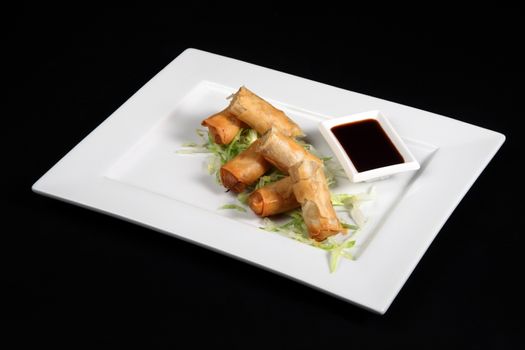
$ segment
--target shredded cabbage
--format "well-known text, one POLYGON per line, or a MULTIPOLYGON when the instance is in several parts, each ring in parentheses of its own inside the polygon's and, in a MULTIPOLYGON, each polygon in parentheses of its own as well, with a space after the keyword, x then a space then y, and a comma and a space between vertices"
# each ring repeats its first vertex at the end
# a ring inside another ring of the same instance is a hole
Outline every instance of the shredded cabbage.
POLYGON ((375 187, 371 186, 366 193, 352 194, 332 194, 331 202, 334 207, 340 206, 345 208, 352 219, 357 225, 359 227, 363 227, 366 223, 368 219, 364 214, 361 209, 361 205, 363 201, 370 201, 375 199, 375 187))
POLYGON ((194 142, 183 143, 183 148, 177 151, 178 154, 209 153, 210 157, 208 161, 207 168, 210 175, 215 175, 217 181, 220 185, 220 167, 235 157, 240 153, 248 148, 257 138, 257 132, 253 129, 248 128, 239 130, 239 131, 231 142, 227 145, 220 145, 215 142, 210 134, 206 131, 201 129, 197 129, 196 132, 201 141, 201 145, 194 142))
POLYGON ((270 173, 259 178, 259 180, 256 184, 254 189, 252 190, 256 190, 260 188, 283 179, 286 175, 277 169, 273 169, 270 173))
POLYGON ((239 193, 236 198, 238 202, 239 202, 244 205, 248 205, 248 198, 252 192, 246 191, 243 192, 239 193))
MULTIPOLYGON (((342 258, 354 260, 349 250, 356 245, 355 236, 366 223, 367 219, 360 208, 362 202, 373 200, 375 196, 373 185, 366 193, 352 194, 332 194, 331 200, 334 207, 341 207, 346 210, 356 225, 347 223, 340 220, 341 224, 348 232, 329 237, 320 243, 310 237, 300 209, 293 210, 285 214, 290 218, 285 223, 279 224, 269 218, 264 218, 261 229, 279 234, 326 251, 330 254, 330 272, 335 272, 342 258)), ((201 129, 196 129, 197 134, 202 141, 201 143, 189 142, 182 145, 182 149, 176 152, 180 154, 203 153, 209 153, 210 157, 207 164, 208 172, 215 177, 220 185, 220 167, 249 147, 257 138, 257 132, 252 129, 241 129, 229 145, 217 145, 209 133, 201 129)), ((275 169, 263 176, 254 185, 250 186, 243 192, 238 194, 236 198, 239 204, 226 204, 218 209, 228 209, 246 212, 247 202, 249 196, 253 191, 284 178, 286 175, 275 169)), ((344 172, 338 162, 333 161, 331 157, 324 157, 310 144, 297 140, 305 149, 318 157, 323 161, 325 174, 329 188, 336 184, 336 177, 344 177, 344 172)))
POLYGON ((336 235, 328 238, 321 242, 319 242, 309 237, 306 225, 300 210, 296 209, 286 214, 291 218, 285 223, 279 225, 269 218, 264 218, 261 229, 272 232, 275 232, 287 237, 329 252, 330 256, 330 272, 335 272, 341 258, 345 258, 353 260, 353 256, 348 250, 355 245, 355 241, 354 237, 358 230, 357 226, 341 222, 344 227, 351 231, 350 233, 336 235))
POLYGON ((236 210, 240 212, 245 212, 247 211, 245 207, 235 204, 226 204, 218 208, 221 209, 232 209, 236 210))
POLYGON ((341 258, 346 258, 352 260, 354 259, 353 255, 346 251, 354 246, 356 241, 352 239, 349 239, 341 244, 335 247, 331 250, 330 259, 330 272, 332 273, 336 271, 341 258))
POLYGON ((356 225, 346 223, 340 220, 342 226, 350 232, 346 234, 339 234, 328 238, 322 242, 318 242, 310 238, 301 211, 297 209, 287 213, 289 220, 284 223, 279 225, 269 218, 264 218, 262 229, 267 231, 276 232, 287 237, 324 250, 330 253, 330 272, 332 273, 336 271, 342 257, 343 258, 354 260, 350 250, 356 243, 356 235, 359 231, 366 223, 367 219, 360 208, 363 201, 369 201, 375 199, 375 189, 372 185, 367 192, 355 194, 332 194, 331 200, 334 207, 344 207, 356 225))

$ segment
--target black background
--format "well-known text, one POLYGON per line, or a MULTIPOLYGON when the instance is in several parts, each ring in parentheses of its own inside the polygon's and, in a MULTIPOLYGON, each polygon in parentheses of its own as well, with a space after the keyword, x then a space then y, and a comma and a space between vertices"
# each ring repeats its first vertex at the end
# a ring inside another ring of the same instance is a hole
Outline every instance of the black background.
POLYGON ((26 6, 4 12, 8 25, 4 51, 4 84, 8 88, 2 140, 4 203, 2 290, 7 291, 1 316, 9 325, 4 334, 14 336, 18 344, 65 345, 75 348, 85 345, 132 345, 173 348, 184 343, 232 348, 366 348, 407 347, 510 348, 520 343, 523 288, 521 211, 520 136, 519 120, 523 117, 522 91, 519 87, 522 63, 518 53, 524 39, 519 35, 521 12, 511 9, 462 10, 432 6, 378 14, 377 9, 337 8, 323 4, 288 11, 277 3, 236 4, 225 2, 213 7, 198 1, 184 7, 119 7, 37 8, 26 6), (453 213, 386 314, 376 315, 265 271, 129 223, 33 194, 29 188, 40 176, 162 68, 189 46, 448 116, 507 134, 507 141, 453 213))

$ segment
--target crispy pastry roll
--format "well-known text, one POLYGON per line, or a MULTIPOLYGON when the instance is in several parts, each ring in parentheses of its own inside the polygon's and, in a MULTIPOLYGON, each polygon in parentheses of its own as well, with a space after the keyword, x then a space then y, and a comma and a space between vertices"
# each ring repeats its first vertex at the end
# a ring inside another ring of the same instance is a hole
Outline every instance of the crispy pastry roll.
POLYGON ((289 176, 271 184, 265 186, 253 192, 248 199, 248 203, 253 212, 261 217, 265 217, 285 212, 300 206, 295 197, 292 187, 292 180, 289 176))
POLYGON ((209 132, 217 144, 229 144, 233 139, 239 131, 245 125, 238 119, 227 109, 215 114, 202 121, 201 125, 208 127, 209 132))
POLYGON ((332 206, 330 194, 324 173, 322 164, 310 159, 306 159, 291 167, 289 171, 293 184, 293 191, 297 201, 301 204, 302 212, 310 237, 318 241, 322 241, 328 237, 345 231, 341 225, 332 206))
POLYGON ((306 158, 320 163, 322 161, 307 151, 300 145, 291 138, 287 137, 272 127, 268 132, 261 137, 257 150, 265 159, 274 165, 280 170, 287 173, 290 167, 306 158))
POLYGON ((254 129, 260 134, 264 134, 268 130, 273 127, 277 129, 286 136, 293 137, 304 135, 299 126, 295 123, 282 111, 278 109, 243 86, 234 94, 228 109, 232 113, 239 119, 254 129))
POLYGON ((261 155, 256 152, 259 140, 256 140, 253 144, 234 158, 222 166, 220 170, 220 175, 222 183, 225 187, 234 191, 235 192, 242 192, 246 186, 251 184, 258 180, 271 166, 261 155))

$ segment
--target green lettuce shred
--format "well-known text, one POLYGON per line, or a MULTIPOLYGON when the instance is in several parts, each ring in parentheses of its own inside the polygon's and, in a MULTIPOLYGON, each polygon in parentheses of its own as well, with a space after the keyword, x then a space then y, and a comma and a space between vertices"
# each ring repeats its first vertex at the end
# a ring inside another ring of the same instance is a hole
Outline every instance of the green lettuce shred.
POLYGON ((375 199, 375 187, 371 186, 366 193, 352 194, 332 194, 331 199, 333 207, 343 207, 348 213, 352 219, 357 225, 358 227, 362 227, 367 223, 367 219, 361 209, 361 205, 363 201, 369 201, 375 199))
POLYGON ((268 174, 263 176, 259 178, 259 180, 256 184, 255 188, 252 190, 256 190, 270 184, 278 181, 286 177, 286 175, 277 169, 275 169, 268 174))
POLYGON ((358 230, 357 226, 341 222, 342 226, 348 229, 350 232, 346 234, 340 234, 328 238, 321 242, 319 242, 309 237, 307 228, 300 210, 296 209, 286 214, 290 220, 282 224, 278 224, 273 220, 269 218, 264 218, 261 229, 272 232, 275 232, 284 236, 326 251, 330 254, 330 272, 332 273, 336 271, 342 257, 353 260, 353 256, 349 251, 355 244, 354 237, 358 230))
POLYGON ((183 148, 177 151, 178 154, 209 153, 210 157, 208 161, 207 168, 210 175, 215 175, 217 182, 220 183, 220 167, 235 157, 240 153, 245 150, 257 139, 257 135, 256 131, 250 128, 249 128, 239 130, 239 131, 231 142, 227 145, 220 145, 215 142, 210 134, 206 130, 200 129, 196 130, 197 135, 201 140, 200 144, 193 142, 184 143, 182 146, 183 148))
POLYGON ((235 204, 226 204, 218 208, 221 209, 231 209, 236 210, 240 212, 245 212, 247 211, 245 207, 235 204))
POLYGON ((239 193, 236 198, 240 203, 244 205, 248 205, 248 197, 250 196, 251 192, 245 191, 240 193, 239 193))
MULTIPOLYGON (((335 272, 342 258, 353 260, 354 259, 350 251, 356 244, 355 236, 366 222, 366 218, 360 209, 362 201, 372 200, 375 196, 372 186, 367 193, 355 194, 332 194, 331 200, 334 206, 344 208, 348 213, 356 225, 340 221, 342 225, 349 233, 332 236, 321 242, 316 241, 310 237, 300 209, 293 210, 285 214, 289 218, 285 223, 279 223, 269 218, 264 218, 261 229, 276 233, 326 251, 330 254, 329 265, 331 273, 335 272)), ((206 130, 198 129, 196 131, 202 143, 189 142, 182 145, 183 148, 176 152, 180 154, 209 153, 210 157, 208 161, 207 168, 210 175, 214 175, 220 185, 220 167, 249 147, 257 138, 257 132, 252 129, 241 129, 229 145, 217 145, 206 130)), ((275 169, 260 178, 258 182, 248 187, 245 191, 238 194, 236 198, 239 204, 226 204, 218 208, 246 212, 249 195, 255 190, 280 180, 286 176, 280 170, 275 169)), ((323 161, 325 174, 329 188, 336 184, 337 177, 345 177, 344 172, 340 165, 330 157, 322 157, 312 145, 300 140, 296 140, 300 145, 323 161)))
POLYGON ((336 271, 340 261, 342 257, 352 260, 354 259, 352 254, 346 251, 351 248, 355 245, 355 240, 348 240, 335 247, 331 250, 330 259, 330 272, 332 273, 336 271))

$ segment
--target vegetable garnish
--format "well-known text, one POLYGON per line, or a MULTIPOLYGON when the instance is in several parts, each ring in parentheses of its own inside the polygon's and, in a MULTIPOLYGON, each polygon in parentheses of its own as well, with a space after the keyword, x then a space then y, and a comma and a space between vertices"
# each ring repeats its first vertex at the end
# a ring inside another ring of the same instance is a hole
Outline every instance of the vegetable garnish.
POLYGON ((268 174, 261 177, 254 188, 254 190, 256 190, 270 184, 280 180, 285 177, 287 176, 280 171, 276 169, 275 169, 268 174))
MULTIPOLYGON (((335 272, 342 258, 353 260, 351 250, 356 244, 356 235, 366 223, 367 219, 361 209, 362 202, 375 199, 374 187, 372 185, 367 192, 355 194, 338 193, 338 194, 331 193, 331 203, 336 208, 342 208, 349 216, 354 224, 344 222, 340 219, 341 226, 346 229, 348 233, 340 233, 319 242, 309 237, 308 230, 300 209, 296 209, 284 214, 288 219, 283 223, 266 217, 262 219, 262 224, 260 228, 266 231, 273 232, 326 251, 330 254, 329 263, 330 272, 335 272)), ((252 129, 246 128, 240 130, 228 145, 217 144, 211 136, 204 130, 197 128, 196 132, 202 143, 189 142, 182 145, 184 148, 176 152, 180 154, 207 153, 211 156, 208 161, 208 170, 210 175, 214 175, 220 185, 220 167, 248 148, 251 144, 257 140, 257 133, 252 129)), ((258 181, 248 187, 242 192, 238 193, 236 197, 238 204, 225 204, 217 209, 235 210, 242 213, 247 212, 247 204, 250 194, 263 187, 276 182, 287 176, 276 168, 271 171, 260 177, 258 181)), ((325 174, 328 186, 333 187, 336 183, 337 177, 344 176, 344 172, 338 163, 331 158, 320 155, 311 144, 300 141, 300 145, 323 161, 325 174)))
POLYGON ((345 223, 341 224, 353 233, 341 234, 329 237, 323 241, 319 242, 311 238, 309 238, 307 228, 300 210, 295 210, 286 214, 291 218, 283 224, 277 224, 274 220, 264 217, 262 229, 271 232, 275 232, 287 237, 326 251, 330 253, 330 272, 335 272, 338 266, 341 257, 348 259, 353 260, 353 256, 349 251, 355 244, 355 236, 358 231, 358 226, 345 223))
POLYGON ((180 154, 207 153, 210 153, 211 156, 208 161, 207 168, 210 175, 215 175, 218 183, 221 184, 219 172, 221 167, 240 153, 248 148, 257 138, 257 133, 252 128, 240 129, 229 145, 218 145, 207 131, 200 129, 196 129, 196 132, 202 143, 198 144, 194 142, 189 142, 182 145, 183 149, 176 151, 180 154))
POLYGON ((221 209, 232 209, 236 210, 240 212, 245 212, 247 211, 245 207, 235 204, 226 204, 218 208, 221 209))
POLYGON ((367 219, 363 213, 361 209, 361 205, 363 201, 370 201, 375 199, 375 187, 371 186, 366 193, 352 194, 354 195, 344 194, 332 194, 332 205, 335 207, 344 207, 352 219, 359 227, 363 227, 366 223, 367 219))
POLYGON ((198 129, 197 134, 201 140, 201 144, 194 142, 186 143, 178 153, 208 153, 210 157, 207 165, 208 171, 227 192, 236 194, 236 203, 229 203, 217 208, 246 212, 248 207, 253 214, 263 218, 263 230, 274 232, 327 251, 330 255, 330 272, 335 271, 342 257, 352 259, 351 249, 356 245, 355 235, 365 224, 367 219, 361 209, 361 202, 374 198, 371 190, 364 194, 334 194, 329 189, 336 184, 337 177, 345 175, 343 169, 329 157, 324 157, 310 144, 301 139, 306 134, 287 114, 242 85, 238 90, 228 98, 230 104, 201 121, 201 125, 209 130, 198 129), (353 222, 347 223, 341 220, 341 214, 347 217, 353 222), (289 218, 285 223, 280 222, 283 217, 289 218))

